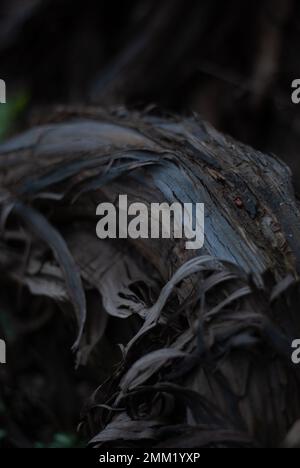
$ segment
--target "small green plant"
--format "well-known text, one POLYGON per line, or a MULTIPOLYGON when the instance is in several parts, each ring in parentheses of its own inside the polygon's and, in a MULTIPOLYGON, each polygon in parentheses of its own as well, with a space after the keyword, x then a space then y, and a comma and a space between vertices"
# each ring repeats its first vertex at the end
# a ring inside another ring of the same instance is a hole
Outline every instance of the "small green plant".
POLYGON ((20 91, 9 99, 8 98, 6 104, 2 104, 0 107, 0 142, 7 137, 13 126, 22 113, 26 108, 28 104, 29 100, 29 94, 25 91, 20 91))
POLYGON ((38 442, 35 444, 35 448, 83 448, 84 446, 83 442, 78 440, 78 438, 75 434, 61 433, 57 433, 56 435, 55 433, 53 440, 50 444, 46 444, 38 442))

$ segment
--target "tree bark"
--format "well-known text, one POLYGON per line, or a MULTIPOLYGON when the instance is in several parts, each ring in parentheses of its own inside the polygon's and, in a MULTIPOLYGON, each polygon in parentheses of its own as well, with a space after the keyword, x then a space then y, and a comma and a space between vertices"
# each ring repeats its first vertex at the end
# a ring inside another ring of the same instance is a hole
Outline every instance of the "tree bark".
POLYGON ((105 340, 110 354, 102 357, 111 364, 101 385, 90 401, 81 427, 93 436, 92 444, 110 446, 145 445, 170 447, 235 446, 279 446, 300 416, 299 370, 291 362, 291 342, 300 332, 299 316, 297 312, 300 224, 300 215, 293 191, 289 168, 274 156, 263 154, 220 133, 198 118, 160 117, 145 113, 131 113, 124 109, 106 111, 96 108, 63 109, 49 120, 0 146, 0 195, 3 231, 0 247, 1 269, 13 284, 21 284, 30 291, 32 298, 44 297, 75 313, 79 330, 75 344, 79 364, 86 362, 105 340), (96 206, 102 201, 115 201, 119 194, 127 194, 130 202, 205 203, 205 245, 200 251, 187 251, 184 240, 175 239, 99 240, 96 236, 96 206), (122 343, 122 355, 116 352, 117 343, 122 343))

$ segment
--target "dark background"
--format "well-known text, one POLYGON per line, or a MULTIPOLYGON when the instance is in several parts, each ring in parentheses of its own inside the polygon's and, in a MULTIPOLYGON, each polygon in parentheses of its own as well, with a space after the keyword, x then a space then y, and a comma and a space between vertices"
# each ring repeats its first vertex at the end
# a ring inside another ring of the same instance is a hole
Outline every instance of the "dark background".
MULTIPOLYGON (((229 0, 225 2, 214 0, 174 0, 170 1, 140 0, 106 1, 94 0, 0 0, 0 77, 7 82, 7 104, 0 107, 0 139, 4 138, 48 117, 56 105, 79 105, 126 106, 158 113, 178 112, 184 115, 196 112, 219 129, 265 152, 273 152, 282 157, 292 168, 296 191, 300 193, 300 165, 298 160, 300 143, 300 107, 291 103, 291 82, 300 76, 300 3, 293 0, 229 0)), ((58 315, 50 322, 46 313, 41 323, 11 319, 9 298, 3 301, 4 278, 0 290, 0 335, 15 343, 9 371, 0 366, 0 442, 5 446, 79 446, 82 442, 75 434, 79 408, 95 386, 97 371, 92 367, 73 372, 72 355, 69 351, 74 334, 58 315)))

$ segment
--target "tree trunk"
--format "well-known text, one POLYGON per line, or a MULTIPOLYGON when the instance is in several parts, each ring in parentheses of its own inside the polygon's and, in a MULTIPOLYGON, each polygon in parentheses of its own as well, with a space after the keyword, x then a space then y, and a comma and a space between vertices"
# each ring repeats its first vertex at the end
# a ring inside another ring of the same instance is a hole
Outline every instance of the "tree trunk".
MULTIPOLYGON (((42 297, 59 304, 63 311, 74 310, 79 330, 75 342, 78 364, 86 363, 97 351, 105 362, 101 385, 88 404, 82 426, 92 437, 92 445, 116 446, 195 447, 212 446, 279 446, 300 416, 299 371, 291 362, 291 343, 300 333, 297 278, 300 267, 300 215, 291 184, 289 169, 275 157, 263 154, 219 133, 198 118, 160 117, 118 109, 109 112, 98 108, 63 109, 47 122, 0 146, 0 195, 3 231, 0 247, 1 268, 12 284, 20 284, 29 290, 33 302, 42 297), (103 201, 115 202, 119 194, 127 194, 129 202, 205 203, 205 243, 201 251, 185 250, 185 239, 147 239, 99 240, 96 236, 96 206, 103 201), (122 353, 116 351, 119 343, 122 353)), ((35 312, 41 312, 43 300, 35 312)))

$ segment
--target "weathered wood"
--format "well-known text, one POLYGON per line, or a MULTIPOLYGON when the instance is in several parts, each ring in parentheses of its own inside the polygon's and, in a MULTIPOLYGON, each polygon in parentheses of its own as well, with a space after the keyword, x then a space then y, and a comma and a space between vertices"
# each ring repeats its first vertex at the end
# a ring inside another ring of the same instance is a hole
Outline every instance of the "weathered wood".
POLYGON ((109 113, 98 109, 61 110, 52 121, 28 131, 0 146, 0 198, 5 229, 0 247, 2 268, 10 279, 26 285, 33 295, 48 296, 58 301, 69 299, 75 309, 79 327, 80 359, 87 359, 90 351, 105 334, 106 315, 118 317, 120 321, 127 317, 140 317, 136 322, 138 333, 131 331, 123 341, 125 355, 117 374, 111 376, 111 388, 94 399, 98 402, 127 408, 128 413, 114 418, 112 413, 103 409, 103 424, 90 429, 93 434, 104 428, 93 441, 97 444, 125 439, 144 444, 147 438, 154 444, 172 444, 185 433, 191 433, 186 446, 279 444, 300 414, 298 371, 290 365, 290 340, 300 332, 299 319, 296 314, 295 283, 300 267, 300 216, 291 183, 289 169, 276 157, 263 154, 222 135, 196 117, 183 119, 178 117, 164 118, 118 110, 109 113), (95 233, 97 204, 104 200, 114 201, 118 195, 128 193, 129 201, 158 202, 205 203, 205 246, 199 252, 185 251, 183 240, 154 240, 98 241, 95 233), (95 309, 87 311, 89 326, 85 325, 85 304, 83 293, 91 289, 99 291, 102 298, 98 313, 103 319, 95 323, 95 309), (178 417, 156 403, 162 399, 181 408, 178 417), (16 237, 25 250, 30 244, 30 254, 25 264, 22 249, 14 249, 16 237), (150 405, 138 424, 133 414, 141 412, 146 400, 150 405), (54 253, 50 260, 42 261, 41 253, 49 258, 49 248, 54 253), (119 392, 117 399, 112 399, 112 390, 119 392), (160 291, 169 280, 168 288, 160 291))
MULTIPOLYGON (((65 178, 76 183, 80 168, 73 170, 68 178, 67 167, 78 158, 84 160, 95 158, 96 162, 90 164, 96 174, 108 163, 106 157, 101 164, 101 156, 115 153, 125 159, 133 151, 151 152, 152 164, 141 171, 129 171, 127 190, 133 198, 138 197, 146 201, 162 200, 199 203, 203 202, 206 206, 206 240, 204 252, 239 265, 244 269, 255 274, 270 269, 279 277, 288 270, 294 271, 299 267, 300 257, 298 241, 300 229, 299 214, 294 197, 289 169, 277 158, 263 154, 222 135, 196 119, 173 119, 166 120, 135 115, 121 118, 91 111, 59 124, 51 124, 35 128, 1 146, 1 185, 14 195, 19 193, 28 200, 35 198, 39 192, 48 190, 55 184, 55 178, 47 180, 46 173, 57 170, 59 180, 65 178), (135 172, 139 172, 140 186, 137 180, 135 172), (150 192, 144 193, 145 184, 150 192)), ((186 258, 187 252, 175 252, 174 259, 176 269, 186 258)), ((155 265, 161 264, 160 270, 164 270, 166 258, 156 259, 155 265)), ((156 246, 152 242, 149 256, 156 246)), ((161 250, 161 241, 157 248, 161 250)), ((143 247, 147 249, 147 241, 143 247)))

